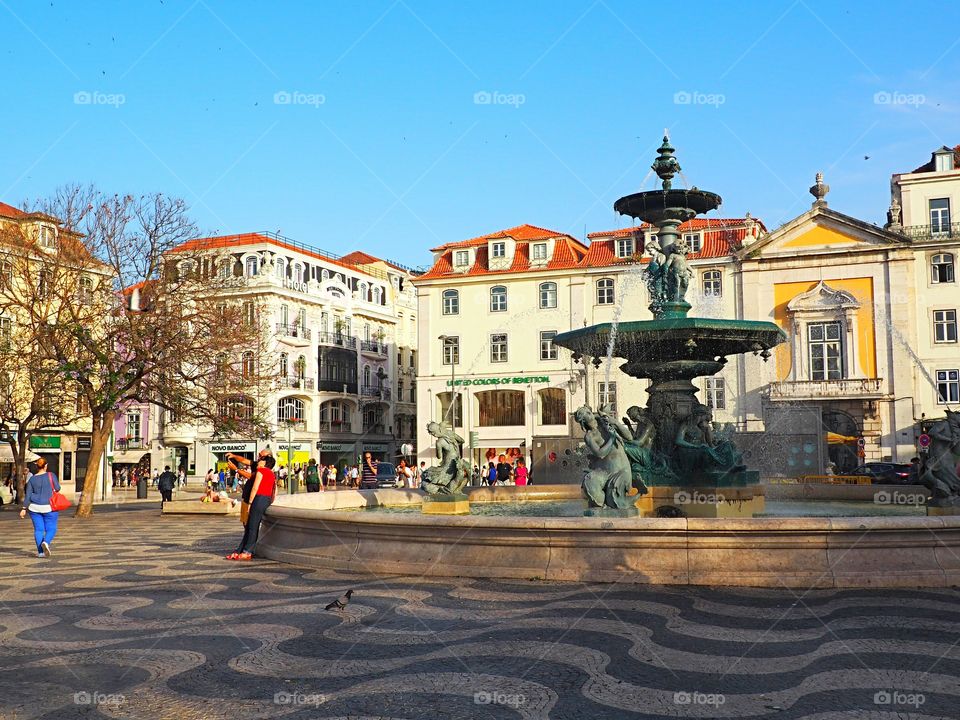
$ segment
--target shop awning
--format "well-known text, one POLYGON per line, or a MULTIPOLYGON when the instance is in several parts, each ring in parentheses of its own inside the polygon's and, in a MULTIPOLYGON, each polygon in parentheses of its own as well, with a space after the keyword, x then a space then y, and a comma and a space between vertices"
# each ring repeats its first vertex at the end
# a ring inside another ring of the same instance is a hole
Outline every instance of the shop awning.
POLYGON ((847 436, 831 432, 827 432, 826 435, 828 445, 849 444, 855 445, 859 442, 857 437, 847 436))
MULTIPOLYGON (((5 463, 10 463, 14 462, 13 453, 8 443, 4 442, 0 444, 0 462, 5 463)), ((39 458, 39 455, 29 450, 25 450, 24 459, 27 463, 33 461, 39 458)))

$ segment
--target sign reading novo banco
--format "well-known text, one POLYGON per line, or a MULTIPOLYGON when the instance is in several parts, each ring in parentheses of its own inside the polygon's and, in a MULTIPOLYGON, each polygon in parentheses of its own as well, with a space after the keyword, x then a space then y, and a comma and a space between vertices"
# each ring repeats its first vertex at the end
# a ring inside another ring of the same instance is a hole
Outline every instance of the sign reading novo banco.
POLYGON ((516 376, 514 377, 488 378, 470 378, 451 380, 446 381, 446 386, 492 385, 524 384, 539 383, 550 383, 550 376, 516 376))
POLYGON ((208 450, 212 453, 219 454, 231 452, 235 453, 252 452, 256 450, 256 442, 224 442, 222 443, 211 443, 208 450))

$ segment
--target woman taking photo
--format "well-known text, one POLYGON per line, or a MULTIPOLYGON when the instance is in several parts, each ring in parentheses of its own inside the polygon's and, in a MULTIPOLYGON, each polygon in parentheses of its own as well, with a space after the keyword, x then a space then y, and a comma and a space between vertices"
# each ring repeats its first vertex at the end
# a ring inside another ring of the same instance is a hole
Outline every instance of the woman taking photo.
POLYGON ((56 533, 59 512, 53 510, 50 504, 53 493, 60 491, 60 485, 56 475, 47 469, 47 461, 41 457, 35 463, 38 471, 28 479, 25 487, 23 508, 20 513, 20 517, 24 518, 29 513, 31 520, 33 524, 38 557, 50 557, 51 553, 50 545, 56 533))
POLYGON ((276 480, 273 470, 276 463, 275 459, 271 454, 261 458, 256 469, 249 495, 250 508, 242 540, 238 551, 227 556, 227 560, 251 560, 257 543, 260 525, 266 510, 275 499, 277 487, 276 480))

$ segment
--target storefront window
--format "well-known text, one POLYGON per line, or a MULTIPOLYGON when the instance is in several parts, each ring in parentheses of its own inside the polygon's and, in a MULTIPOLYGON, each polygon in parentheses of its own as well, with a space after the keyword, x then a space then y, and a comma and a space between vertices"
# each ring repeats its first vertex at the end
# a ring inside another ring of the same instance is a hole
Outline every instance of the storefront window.
POLYGON ((539 421, 543 425, 564 425, 567 423, 566 400, 565 391, 561 388, 546 388, 539 391, 541 416, 539 421))
POLYGON ((525 413, 524 392, 516 390, 490 390, 476 393, 479 409, 479 426, 486 427, 521 426, 525 424, 525 413))
POLYGON ((450 407, 452 392, 443 392, 436 395, 439 402, 439 416, 442 421, 451 422, 454 427, 463 427, 463 395, 457 392, 454 410, 451 414, 450 407))

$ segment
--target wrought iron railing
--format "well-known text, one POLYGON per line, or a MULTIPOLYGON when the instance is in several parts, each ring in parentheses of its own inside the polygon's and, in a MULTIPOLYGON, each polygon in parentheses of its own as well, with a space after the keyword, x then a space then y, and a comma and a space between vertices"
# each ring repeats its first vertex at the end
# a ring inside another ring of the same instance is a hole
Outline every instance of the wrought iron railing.
POLYGON ((276 327, 278 335, 295 338, 301 338, 309 341, 311 338, 311 329, 302 327, 298 324, 290 324, 278 323, 276 327))
POLYGON ((318 332, 318 339, 321 344, 332 345, 348 348, 356 348, 357 338, 348 334, 333 332, 318 332))
POLYGON ((352 394, 357 394, 358 386, 357 382, 348 382, 341 380, 333 380, 325 379, 317 381, 317 390, 325 392, 332 392, 352 394))
POLYGON ((295 376, 289 376, 285 377, 281 376, 277 380, 279 387, 286 388, 314 390, 314 379, 295 376))
POLYGON ((378 341, 369 341, 365 340, 361 342, 361 350, 364 351, 371 352, 383 355, 387 354, 387 345, 378 341))
POLYGON ((932 239, 960 237, 960 222, 956 222, 951 224, 945 223, 930 225, 921 225, 905 226, 901 229, 900 233, 914 240, 927 240, 932 239))
POLYGON ((387 387, 381 386, 363 385, 361 388, 361 394, 370 397, 379 397, 385 400, 390 399, 392 395, 391 389, 387 387))

